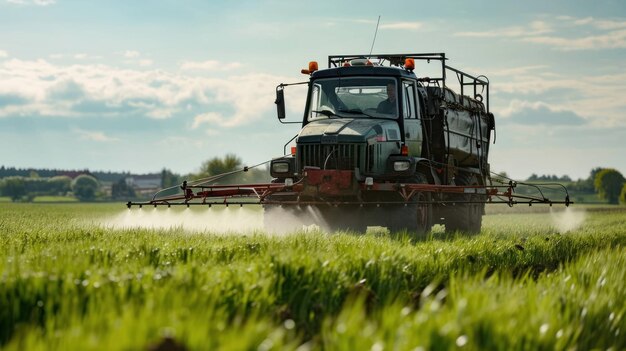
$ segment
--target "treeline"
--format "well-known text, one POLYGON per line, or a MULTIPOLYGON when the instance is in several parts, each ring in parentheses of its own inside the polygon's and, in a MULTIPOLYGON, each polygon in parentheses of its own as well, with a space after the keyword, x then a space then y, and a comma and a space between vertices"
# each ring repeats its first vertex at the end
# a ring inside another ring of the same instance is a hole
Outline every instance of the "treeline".
POLYGON ((119 200, 125 199, 127 200, 140 198, 134 188, 128 183, 128 178, 120 178, 117 182, 110 184, 110 189, 105 193, 103 183, 93 176, 89 174, 82 174, 73 179, 68 176, 56 176, 52 178, 12 176, 0 179, 0 196, 9 197, 13 202, 18 201, 29 202, 40 196, 65 197, 75 198, 81 201, 92 201, 96 200, 100 201, 119 200))
POLYGON ((589 175, 587 178, 574 181, 568 176, 564 175, 560 177, 556 175, 538 175, 533 173, 526 181, 531 182, 555 182, 562 183, 570 191, 591 194, 598 193, 598 189, 599 183, 597 186, 597 177, 600 172, 607 170, 611 170, 619 174, 616 179, 616 188, 620 184, 619 179, 622 174, 617 171, 612 169, 597 167, 591 170, 589 175))
POLYGON ((565 175, 559 177, 555 175, 538 175, 533 173, 527 180, 528 181, 545 181, 552 182, 556 181, 563 182, 571 182, 572 180, 569 176, 565 175))
POLYGON ((70 177, 82 174, 88 174, 93 176, 99 180, 105 182, 116 182, 131 175, 131 172, 91 171, 87 169, 79 170, 46 169, 48 168, 41 169, 33 168, 27 168, 5 167, 3 164, 0 168, 0 178, 5 178, 14 176, 34 178, 38 177, 45 178, 51 178, 57 176, 68 176, 70 177))
POLYGON ((75 198, 81 201, 110 201, 142 199, 152 195, 156 188, 142 188, 142 182, 147 178, 151 178, 151 184, 157 183, 156 187, 163 188, 174 187, 173 191, 178 191, 177 187, 185 180, 191 181, 203 179, 207 180, 207 184, 260 183, 271 181, 267 167, 250 168, 243 172, 244 166, 240 158, 232 154, 228 154, 222 158, 216 157, 204 162, 197 173, 180 175, 164 168, 159 174, 138 175, 127 172, 91 172, 87 169, 80 171, 71 170, 39 169, 23 169, 0 167, 0 196, 7 197, 14 201, 20 201, 29 202, 40 196, 47 196, 75 198), (224 177, 215 178, 216 175, 231 173, 224 177))
POLYGON ((73 180, 67 176, 55 176, 50 178, 32 177, 12 176, 4 178, 0 180, 0 195, 8 197, 13 201, 31 201, 38 196, 74 196, 79 199, 84 200, 89 200, 94 198, 99 186, 97 181, 94 177, 87 175, 81 175, 73 180))
POLYGON ((611 204, 616 204, 620 202, 626 203, 626 181, 623 175, 619 171, 609 168, 596 167, 591 170, 589 176, 585 179, 580 179, 573 181, 570 177, 566 175, 559 177, 555 175, 542 175, 532 174, 526 181, 532 184, 540 183, 542 182, 560 184, 566 187, 573 200, 577 202, 593 202, 599 200, 604 200, 611 204))
POLYGON ((569 176, 565 175, 559 177, 555 175, 538 175, 533 173, 526 181, 533 182, 538 182, 542 181, 551 182, 559 182, 564 183, 569 189, 577 191, 586 192, 595 192, 595 187, 594 183, 597 174, 605 168, 600 167, 596 167, 591 170, 589 176, 585 179, 580 179, 573 181, 569 176))

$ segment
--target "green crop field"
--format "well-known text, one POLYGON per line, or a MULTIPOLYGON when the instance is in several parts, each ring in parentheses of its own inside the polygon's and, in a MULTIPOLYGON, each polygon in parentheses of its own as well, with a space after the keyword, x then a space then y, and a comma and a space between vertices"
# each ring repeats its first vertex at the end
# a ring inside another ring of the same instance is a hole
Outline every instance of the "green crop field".
POLYGON ((223 233, 185 225, 221 218, 259 223, 260 211, 237 217, 237 210, 198 209, 191 218, 186 210, 126 210, 122 204, 0 204, 0 348, 10 350, 166 349, 171 350, 429 350, 551 350, 626 349, 626 207, 588 207, 566 212, 548 212, 526 207, 523 214, 505 208, 489 209, 480 236, 446 235, 437 226, 427 238, 414 239, 405 233, 389 233, 372 227, 367 233, 323 233, 312 229, 285 235, 272 235, 249 229, 223 233), (175 218, 180 213, 181 222, 170 221, 155 228, 146 228, 160 218, 175 218), (144 224, 144 228, 127 228, 117 222, 144 224), (145 222, 132 221, 148 213, 145 222))

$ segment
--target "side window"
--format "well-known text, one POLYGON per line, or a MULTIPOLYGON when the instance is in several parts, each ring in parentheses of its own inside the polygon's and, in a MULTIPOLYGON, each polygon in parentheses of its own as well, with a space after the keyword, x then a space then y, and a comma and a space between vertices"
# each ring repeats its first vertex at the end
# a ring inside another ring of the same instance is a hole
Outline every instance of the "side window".
POLYGON ((311 110, 309 118, 317 118, 319 113, 315 113, 311 111, 316 110, 319 105, 320 101, 319 102, 320 96, 320 88, 319 84, 315 84, 313 87, 312 91, 310 104, 311 110))
POLYGON ((407 81, 403 81, 403 106, 404 108, 403 115, 405 119, 413 119, 418 118, 418 111, 416 107, 415 94, 415 87, 413 82, 407 81))

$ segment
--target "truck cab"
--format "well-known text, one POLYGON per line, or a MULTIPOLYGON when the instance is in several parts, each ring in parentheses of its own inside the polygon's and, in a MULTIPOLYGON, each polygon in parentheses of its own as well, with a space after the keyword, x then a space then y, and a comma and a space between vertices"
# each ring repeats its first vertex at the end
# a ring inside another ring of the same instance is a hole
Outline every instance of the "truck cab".
POLYGON ((387 161, 391 155, 402 156, 402 146, 407 145, 406 156, 421 157, 422 128, 420 122, 419 101, 417 97, 418 83, 414 74, 408 71, 389 67, 375 67, 353 60, 351 66, 337 68, 314 72, 311 77, 310 87, 301 130, 297 140, 299 155, 297 162, 298 167, 319 167, 323 169, 335 169, 358 170, 359 175, 381 178, 397 176, 411 170, 410 158, 406 157, 395 166, 387 161), (316 145, 320 146, 321 150, 315 151, 316 145))

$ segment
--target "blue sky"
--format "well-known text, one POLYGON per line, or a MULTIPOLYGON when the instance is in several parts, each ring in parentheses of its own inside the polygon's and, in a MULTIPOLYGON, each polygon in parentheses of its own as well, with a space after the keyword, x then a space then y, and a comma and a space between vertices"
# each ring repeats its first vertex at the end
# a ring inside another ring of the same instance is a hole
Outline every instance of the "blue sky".
MULTIPOLYGON (((626 174, 626 7, 625 1, 396 1, 392 3, 379 1, 174 1, 0 0, 0 166, 154 172, 166 167, 178 173, 195 172, 205 159, 236 152, 249 165, 282 155, 283 145, 298 132, 298 126, 278 124, 273 103, 276 84, 307 79, 298 72, 312 59, 325 66, 328 55, 368 53, 379 14, 381 18, 374 53, 446 52, 450 65, 475 75, 484 74, 491 80, 491 109, 497 120, 497 140, 491 151, 491 169, 524 179, 532 173, 566 175, 584 179, 593 167, 613 167, 626 174)), ((288 114, 294 120, 302 118, 304 91, 295 88, 287 90, 288 114)))

